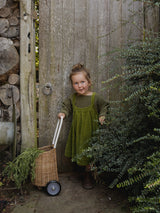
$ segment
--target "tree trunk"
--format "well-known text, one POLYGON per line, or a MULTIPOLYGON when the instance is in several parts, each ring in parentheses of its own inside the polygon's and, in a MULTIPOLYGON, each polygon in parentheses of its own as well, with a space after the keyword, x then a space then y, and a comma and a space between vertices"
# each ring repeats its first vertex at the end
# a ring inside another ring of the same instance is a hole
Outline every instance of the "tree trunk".
POLYGON ((9 28, 9 21, 7 19, 1 18, 0 21, 0 31, 1 33, 5 33, 9 28))
POLYGON ((17 74, 11 74, 8 79, 8 83, 12 85, 19 85, 20 81, 20 76, 17 74))
POLYGON ((11 16, 9 19, 10 26, 15 26, 19 24, 19 21, 17 17, 15 16, 11 16))
POLYGON ((7 84, 6 84, 0 87, 0 99, 2 102, 4 104, 8 106, 13 105, 11 104, 16 104, 19 99, 19 89, 15 86, 7 84))
POLYGON ((2 37, 11 38, 15 38, 19 36, 20 32, 18 31, 20 31, 19 26, 12 26, 5 32, 0 34, 2 37))
POLYGON ((17 72, 17 67, 19 64, 19 55, 16 49, 13 44, 13 42, 9 39, 4 38, 0 37, 0 63, 0 81, 2 77, 3 80, 4 78, 3 74, 4 75, 12 73, 17 72))
POLYGON ((17 17, 18 19, 20 16, 20 11, 21 10, 17 9, 13 12, 13 15, 17 17))
POLYGON ((2 0, 1 2, 0 0, 0 9, 6 6, 6 0, 2 0))
POLYGON ((11 14, 11 9, 7 7, 3 7, 5 8, 0 9, 0 17, 6 18, 7 17, 11 14))

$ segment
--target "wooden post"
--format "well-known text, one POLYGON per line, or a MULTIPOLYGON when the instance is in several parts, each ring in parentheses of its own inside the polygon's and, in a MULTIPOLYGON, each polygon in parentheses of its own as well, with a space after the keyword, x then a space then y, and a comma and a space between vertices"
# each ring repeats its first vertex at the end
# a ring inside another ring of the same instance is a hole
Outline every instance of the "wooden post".
POLYGON ((36 107, 35 74, 35 41, 34 36, 35 38, 34 31, 35 33, 34 27, 34 23, 32 14, 33 8, 33 1, 31 0, 21 0, 20 3, 20 21, 21 19, 20 28, 21 39, 20 42, 20 77, 21 99, 21 120, 22 142, 21 149, 22 151, 29 147, 33 147, 37 144, 36 137, 36 107))

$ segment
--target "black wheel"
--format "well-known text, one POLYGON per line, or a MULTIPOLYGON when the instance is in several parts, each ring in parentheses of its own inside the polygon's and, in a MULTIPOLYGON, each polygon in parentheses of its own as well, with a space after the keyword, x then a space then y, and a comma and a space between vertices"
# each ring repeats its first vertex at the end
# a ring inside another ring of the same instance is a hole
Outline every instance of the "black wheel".
POLYGON ((59 182, 55 181, 51 181, 47 184, 47 188, 45 189, 47 189, 47 193, 52 196, 55 196, 59 194, 61 190, 61 186, 59 182))

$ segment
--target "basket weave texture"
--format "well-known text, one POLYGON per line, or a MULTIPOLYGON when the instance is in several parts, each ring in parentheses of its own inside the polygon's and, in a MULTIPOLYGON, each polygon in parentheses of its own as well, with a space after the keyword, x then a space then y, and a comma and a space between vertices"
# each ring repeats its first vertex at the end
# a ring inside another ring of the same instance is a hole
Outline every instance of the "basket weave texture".
POLYGON ((47 183, 53 180, 59 181, 58 180, 57 164, 56 153, 56 149, 51 146, 44 146, 46 147, 42 147, 39 149, 45 151, 39 155, 35 162, 35 176, 34 185, 42 187, 47 185, 47 183))

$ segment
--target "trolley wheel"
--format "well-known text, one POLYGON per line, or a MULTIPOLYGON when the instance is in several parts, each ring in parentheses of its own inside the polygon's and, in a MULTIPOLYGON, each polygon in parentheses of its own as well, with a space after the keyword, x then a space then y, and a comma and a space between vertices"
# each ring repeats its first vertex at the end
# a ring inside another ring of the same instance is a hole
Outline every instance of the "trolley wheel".
POLYGON ((47 184, 47 188, 45 189, 47 189, 47 193, 52 196, 55 196, 59 194, 61 190, 61 186, 59 182, 55 181, 51 181, 47 184))

